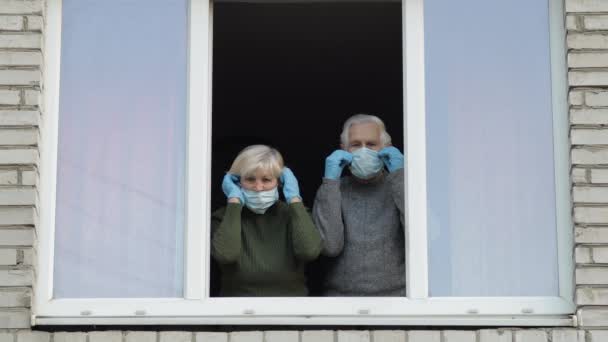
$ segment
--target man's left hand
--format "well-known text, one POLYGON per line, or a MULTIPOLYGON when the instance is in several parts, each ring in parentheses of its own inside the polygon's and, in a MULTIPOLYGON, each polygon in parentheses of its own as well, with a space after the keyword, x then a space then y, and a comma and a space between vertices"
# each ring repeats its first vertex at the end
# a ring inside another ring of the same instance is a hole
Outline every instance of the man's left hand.
POLYGON ((404 167, 404 155, 396 148, 392 146, 388 146, 380 150, 378 154, 379 158, 383 161, 387 168, 391 173, 404 167))

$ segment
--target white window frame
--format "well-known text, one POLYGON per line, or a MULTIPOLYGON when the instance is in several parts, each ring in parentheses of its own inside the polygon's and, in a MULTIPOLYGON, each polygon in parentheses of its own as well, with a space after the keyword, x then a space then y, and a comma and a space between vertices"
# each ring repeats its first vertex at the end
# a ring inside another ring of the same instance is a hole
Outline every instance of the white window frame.
POLYGON ((567 118, 564 13, 562 0, 550 0, 551 51, 555 165, 556 206, 559 265, 559 297, 429 297, 426 226, 426 169, 424 41, 423 0, 403 0, 404 126, 407 138, 405 144, 408 157, 407 169, 408 227, 406 249, 408 264, 406 271, 408 297, 379 297, 221 298, 209 296, 210 232, 211 116, 211 52, 213 3, 209 0, 190 0, 189 23, 189 49, 187 199, 185 298, 91 299, 52 299, 55 195, 57 159, 61 26, 61 0, 47 0, 45 37, 44 114, 41 124, 40 165, 40 193, 38 243, 38 270, 32 321, 34 325, 70 324, 241 324, 364 325, 387 325, 570 326, 575 324, 573 297, 572 223, 570 213, 569 147, 567 118))

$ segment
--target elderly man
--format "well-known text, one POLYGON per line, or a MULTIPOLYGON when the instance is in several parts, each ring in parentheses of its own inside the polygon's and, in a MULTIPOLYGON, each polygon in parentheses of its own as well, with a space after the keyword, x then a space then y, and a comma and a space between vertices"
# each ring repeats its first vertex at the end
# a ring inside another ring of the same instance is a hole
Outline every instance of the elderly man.
POLYGON ((341 136, 341 149, 334 151, 326 160, 323 182, 317 192, 313 209, 313 219, 324 241, 323 255, 330 257, 328 274, 325 283, 325 296, 405 296, 404 209, 404 156, 398 149, 392 146, 390 136, 386 131, 384 123, 377 116, 359 114, 350 118, 345 122, 341 136), (348 164, 352 175, 341 177, 343 169, 348 164))

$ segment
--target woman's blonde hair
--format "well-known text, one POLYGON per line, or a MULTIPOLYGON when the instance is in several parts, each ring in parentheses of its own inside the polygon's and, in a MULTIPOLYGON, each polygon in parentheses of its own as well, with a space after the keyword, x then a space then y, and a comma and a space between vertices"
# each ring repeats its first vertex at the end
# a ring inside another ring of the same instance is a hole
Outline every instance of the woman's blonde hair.
POLYGON ((242 150, 237 156, 228 172, 243 177, 247 177, 255 174, 259 170, 270 173, 274 178, 279 178, 284 166, 284 161, 279 151, 271 147, 264 145, 251 145, 242 150))

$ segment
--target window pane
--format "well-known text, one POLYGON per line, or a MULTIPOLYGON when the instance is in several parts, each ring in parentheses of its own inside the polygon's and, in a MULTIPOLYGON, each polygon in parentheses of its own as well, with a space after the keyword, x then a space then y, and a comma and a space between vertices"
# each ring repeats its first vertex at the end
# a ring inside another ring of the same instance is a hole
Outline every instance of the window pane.
POLYGON ((503 1, 465 0, 461 1, 425 0, 425 53, 427 121, 428 215, 430 292, 432 296, 551 296, 558 293, 550 64, 548 2, 520 0, 503 1))
POLYGON ((88 297, 181 297, 183 288, 185 147, 187 64, 187 0, 63 0, 59 133, 54 281, 54 295, 61 298, 88 297))

